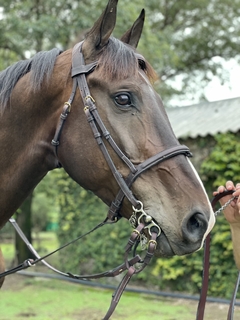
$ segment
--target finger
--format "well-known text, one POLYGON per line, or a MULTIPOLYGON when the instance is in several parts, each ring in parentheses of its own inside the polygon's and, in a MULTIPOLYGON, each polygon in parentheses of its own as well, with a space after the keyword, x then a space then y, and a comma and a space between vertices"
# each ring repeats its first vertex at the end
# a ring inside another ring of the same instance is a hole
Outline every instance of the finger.
POLYGON ((239 196, 240 194, 240 183, 238 183, 237 182, 236 186, 235 190, 236 189, 233 194, 233 196, 239 196))
POLYGON ((217 191, 215 191, 213 192, 213 196, 215 196, 220 193, 222 193, 225 189, 225 187, 221 186, 219 187, 218 187, 217 191), (222 192, 222 190, 223 190, 223 191, 222 192))
POLYGON ((219 194, 220 193, 221 193, 225 191, 226 190, 224 186, 219 186, 217 190, 219 194))
POLYGON ((237 196, 236 197, 240 196, 240 189, 235 189, 237 190, 233 192, 233 196, 237 196))
POLYGON ((229 190, 233 190, 235 188, 233 182, 231 181, 227 181, 226 184, 226 189, 229 190))
POLYGON ((224 192, 226 190, 224 186, 219 186, 216 192, 215 190, 213 193, 213 196, 215 196, 220 193, 224 192))

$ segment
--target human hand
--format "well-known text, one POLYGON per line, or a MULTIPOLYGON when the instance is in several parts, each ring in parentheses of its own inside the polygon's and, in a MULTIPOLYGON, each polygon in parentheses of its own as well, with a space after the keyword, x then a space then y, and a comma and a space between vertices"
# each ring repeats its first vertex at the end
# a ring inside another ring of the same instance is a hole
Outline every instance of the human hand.
POLYGON ((240 183, 237 183, 235 187, 232 181, 227 181, 225 186, 219 186, 217 190, 218 191, 213 192, 214 196, 227 190, 235 190, 232 195, 227 195, 220 199, 219 201, 221 205, 223 205, 234 196, 238 198, 233 200, 224 210, 224 215, 226 219, 231 225, 235 224, 239 224, 240 226, 240 196, 239 198, 240 193, 240 183))

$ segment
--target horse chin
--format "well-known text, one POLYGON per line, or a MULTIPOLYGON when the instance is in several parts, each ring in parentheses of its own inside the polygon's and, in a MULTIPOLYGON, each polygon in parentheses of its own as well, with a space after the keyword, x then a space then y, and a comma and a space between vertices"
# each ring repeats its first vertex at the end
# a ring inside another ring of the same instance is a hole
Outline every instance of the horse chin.
POLYGON ((187 255, 199 250, 201 246, 198 248, 194 247, 193 249, 191 245, 184 245, 183 243, 181 246, 179 242, 169 241, 167 236, 165 235, 163 231, 162 231, 160 235, 157 239, 157 247, 154 253, 154 256, 158 258, 159 257, 172 257, 176 255, 179 256, 187 255))
POLYGON ((175 255, 176 254, 173 250, 167 238, 163 232, 162 232, 160 236, 158 237, 157 242, 157 247, 154 254, 156 258, 157 257, 171 257, 175 255))

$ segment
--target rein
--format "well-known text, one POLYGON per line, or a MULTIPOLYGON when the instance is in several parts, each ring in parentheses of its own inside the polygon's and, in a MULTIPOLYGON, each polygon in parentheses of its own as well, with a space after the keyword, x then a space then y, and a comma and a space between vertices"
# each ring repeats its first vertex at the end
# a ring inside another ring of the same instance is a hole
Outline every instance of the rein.
MULTIPOLYGON (((207 297, 208 286, 209 282, 210 257, 210 246, 211 238, 209 233, 205 240, 204 249, 203 272, 202 285, 199 302, 198 304, 196 320, 202 320, 204 319, 204 315, 207 297)), ((240 282, 240 272, 239 270, 234 290, 231 300, 228 312, 227 319, 228 320, 233 320, 234 308, 236 302, 236 298, 240 282)), ((229 190, 218 194, 213 198, 211 204, 214 211, 215 207, 218 201, 223 197, 227 195, 231 195, 234 191, 235 190, 229 190)), ((233 201, 235 197, 233 197, 223 205, 219 210, 215 211, 215 216, 216 216, 222 211, 233 201)))
POLYGON ((57 249, 52 252, 47 254, 43 257, 41 257, 28 240, 16 222, 13 218, 8 219, 27 246, 30 251, 35 255, 36 259, 28 259, 18 266, 0 274, 0 278, 4 277, 30 267, 41 261, 46 266, 53 271, 63 276, 71 278, 84 280, 91 279, 96 279, 106 277, 114 277, 126 271, 126 273, 112 297, 112 300, 109 308, 103 320, 108 320, 114 311, 126 287, 133 275, 141 272, 150 262, 154 254, 157 244, 156 240, 159 235, 159 229, 152 222, 148 215, 141 209, 136 211, 141 213, 140 218, 144 220, 144 222, 140 222, 137 227, 133 230, 131 235, 125 248, 124 261, 120 266, 108 271, 91 275, 76 275, 69 272, 67 273, 58 270, 45 261, 46 258, 80 239, 106 224, 109 223, 106 219, 91 230, 57 249), (145 256, 142 258, 138 255, 135 254, 136 249, 140 241, 141 236, 143 236, 143 232, 146 227, 150 232, 151 238, 148 243, 145 256), (129 259, 130 252, 133 252, 133 257, 129 259))

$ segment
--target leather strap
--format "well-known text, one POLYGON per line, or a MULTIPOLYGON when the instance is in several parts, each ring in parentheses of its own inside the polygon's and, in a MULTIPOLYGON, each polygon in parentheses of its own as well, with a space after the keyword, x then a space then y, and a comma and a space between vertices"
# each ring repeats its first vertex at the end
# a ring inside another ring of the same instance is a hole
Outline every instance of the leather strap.
MULTIPOLYGON (((129 189, 133 183, 137 178, 138 176, 151 167, 164 161, 181 154, 186 156, 188 157, 192 157, 192 155, 188 147, 187 147, 183 145, 179 145, 165 150, 149 158, 145 161, 137 166, 135 173, 131 172, 126 179, 126 183, 129 189)), ((108 214, 108 219, 113 220, 117 217, 119 217, 119 210, 125 195, 124 194, 122 190, 120 189, 115 199, 112 203, 109 209, 108 214)))
MULTIPOLYGON (((105 277, 114 277, 119 275, 123 272, 127 270, 127 267, 125 262, 113 269, 108 271, 96 274, 90 275, 75 275, 71 273, 68 272, 69 277, 76 279, 82 280, 93 279, 97 279, 105 277)), ((135 255, 132 259, 128 260, 128 262, 129 266, 133 266, 138 263, 142 261, 141 257, 139 255, 135 255)))
POLYGON ((157 234, 153 232, 152 235, 151 239, 149 242, 148 249, 144 259, 142 261, 142 266, 138 269, 137 270, 134 266, 130 266, 127 261, 126 257, 131 250, 134 244, 136 243, 140 233, 137 231, 142 232, 140 231, 144 229, 144 224, 140 224, 136 230, 134 230, 132 234, 126 247, 125 255, 126 263, 128 271, 125 275, 112 297, 112 300, 109 309, 106 314, 103 320, 108 320, 114 311, 127 285, 131 279, 133 275, 138 273, 142 271, 150 262, 156 248, 156 242, 157 234))
POLYGON ((93 114, 93 119, 98 125, 100 129, 102 134, 99 133, 99 135, 104 137, 108 142, 121 159, 126 163, 132 173, 136 171, 135 167, 131 161, 126 157, 117 145, 106 128, 99 115, 95 103, 95 101, 91 95, 86 79, 86 74, 94 70, 92 65, 97 66, 97 62, 94 62, 86 66, 82 52, 82 46, 83 42, 79 42, 73 49, 72 68, 72 73, 72 77, 77 77, 78 86, 80 93, 82 97, 83 103, 89 109, 91 114, 93 114), (81 72, 77 73, 78 67, 79 65, 83 65, 86 69, 87 72, 81 72))
MULTIPOLYGON (((199 304, 198 302, 197 315, 196 320, 203 320, 204 318, 204 313, 206 304, 208 287, 209 281, 210 256, 210 234, 209 234, 206 239, 204 247, 204 252, 203 271, 202 286, 201 290, 199 304)), ((228 317, 227 320, 233 320, 234 307, 236 299, 237 291, 239 286, 240 278, 240 273, 239 271, 237 280, 235 285, 235 289, 232 297, 228 313, 228 317)), ((235 190, 228 190, 226 191, 218 194, 212 199, 211 204, 214 211, 215 211, 215 207, 219 200, 227 195, 231 195, 234 191, 235 190)))
POLYGON ((203 274, 202 279, 202 284, 199 302, 198 305, 196 317, 196 320, 202 320, 204 319, 204 315, 206 303, 207 295, 209 280, 210 257, 210 240, 211 242, 210 236, 210 232, 206 238, 204 246, 203 274))
MULTIPOLYGON (((62 113, 61 113, 59 121, 55 132, 54 137, 51 142, 51 143, 54 147, 54 152, 57 159, 58 159, 57 150, 58 147, 60 143, 60 137, 62 132, 63 126, 66 120, 68 115, 70 112, 72 103, 74 99, 76 93, 77 83, 76 79, 73 79, 73 85, 71 94, 68 101, 66 102, 65 102, 62 113)), ((62 166, 58 160, 58 164, 57 167, 62 167, 62 166)))
POLYGON ((18 271, 25 269, 34 265, 41 261, 44 265, 53 271, 63 276, 69 277, 69 274, 61 271, 55 268, 45 261, 46 258, 55 253, 75 242, 79 240, 99 228, 106 224, 106 220, 100 223, 92 229, 83 235, 80 236, 71 241, 55 250, 49 253, 42 257, 41 257, 28 240, 14 218, 10 218, 9 221, 27 246, 28 248, 33 254, 36 258, 35 260, 31 259, 28 259, 21 264, 0 274, 0 278, 1 278, 10 274, 16 273, 18 271))
POLYGON ((120 283, 117 289, 114 294, 113 294, 111 303, 109 309, 106 314, 103 320, 108 320, 113 313, 122 295, 122 294, 135 272, 135 268, 134 267, 130 267, 128 270, 127 274, 124 277, 120 283))
MULTIPOLYGON (((106 224, 106 221, 99 224, 91 230, 85 234, 80 236, 57 249, 49 253, 42 257, 41 257, 28 240, 15 220, 12 217, 9 221, 13 226, 28 248, 34 255, 37 259, 28 259, 19 265, 0 274, 0 278, 1 278, 19 271, 33 266, 39 262, 41 262, 47 267, 53 271, 61 275, 66 277, 70 277, 76 279, 80 279, 84 280, 89 279, 96 279, 104 277, 114 277, 127 270, 128 266, 132 266, 143 261, 139 255, 136 255, 132 258, 126 261, 122 264, 115 268, 101 273, 90 275, 76 275, 69 272, 67 273, 61 271, 55 268, 51 265, 45 261, 46 258, 60 250, 66 247, 82 238, 87 235, 91 233, 100 227, 106 224)), ((142 223, 138 229, 140 233, 144 226, 142 223)), ((134 240, 133 244, 136 242, 134 240)))

